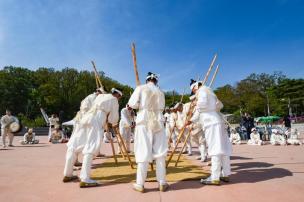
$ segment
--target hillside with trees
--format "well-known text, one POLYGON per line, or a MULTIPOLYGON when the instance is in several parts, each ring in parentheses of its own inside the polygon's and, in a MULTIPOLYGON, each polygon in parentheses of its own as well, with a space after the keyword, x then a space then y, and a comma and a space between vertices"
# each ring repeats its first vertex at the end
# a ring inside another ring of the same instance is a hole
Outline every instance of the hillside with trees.
MULTIPOLYGON (((44 108, 48 115, 55 113, 60 114, 63 120, 69 120, 73 118, 78 110, 81 100, 89 94, 95 91, 96 87, 94 71, 79 71, 73 68, 65 68, 61 70, 56 70, 52 68, 48 68, 42 67, 36 70, 30 70, 26 68, 9 66, 0 70, 0 111, 3 115, 7 107, 25 123, 23 124, 34 126, 40 126, 45 124, 40 111, 40 107, 44 108)), ((250 112, 253 116, 276 115, 282 116, 288 113, 288 104, 290 104, 293 113, 299 115, 304 113, 304 79, 290 79, 281 73, 276 73, 271 75, 267 74, 252 74, 237 83, 233 86, 227 85, 217 88, 215 92, 224 105, 223 112, 239 116, 241 112, 250 112)), ((124 96, 119 103, 121 107, 125 106, 133 90, 131 86, 124 85, 106 76, 105 72, 99 72, 101 81, 107 92, 113 87, 122 89, 124 96)), ((167 106, 180 101, 182 96, 175 91, 165 92, 166 102, 167 106)), ((183 100, 185 102, 189 100, 189 95, 184 95, 183 100)))

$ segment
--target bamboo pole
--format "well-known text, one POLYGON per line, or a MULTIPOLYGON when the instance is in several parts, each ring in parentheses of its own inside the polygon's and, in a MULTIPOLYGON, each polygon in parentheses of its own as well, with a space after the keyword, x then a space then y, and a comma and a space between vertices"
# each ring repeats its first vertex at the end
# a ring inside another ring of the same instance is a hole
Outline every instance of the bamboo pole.
POLYGON ((130 157, 127 150, 121 135, 118 130, 118 127, 115 127, 113 128, 117 136, 121 141, 121 144, 123 149, 126 153, 127 158, 130 165, 133 170, 134 168, 134 167, 130 157))
POLYGON ((212 60, 208 70, 205 76, 203 82, 203 84, 204 86, 207 81, 210 73, 214 65, 215 61, 217 57, 217 54, 215 54, 212 60))
POLYGON ((176 168, 179 161, 185 147, 187 143, 187 141, 189 138, 193 129, 193 125, 192 123, 190 130, 189 130, 187 135, 185 139, 182 147, 179 154, 177 159, 175 163, 175 166, 176 168))
POLYGON ((134 68, 136 82, 136 86, 139 86, 140 84, 139 76, 138 72, 137 63, 136 54, 135 45, 136 44, 132 43, 132 53, 134 68))
POLYGON ((211 88, 217 74, 218 72, 219 66, 218 64, 214 73, 211 81, 209 85, 210 89, 211 88))
POLYGON ((194 107, 194 102, 192 101, 190 105, 190 108, 187 114, 185 123, 184 124, 184 125, 179 134, 178 137, 176 144, 174 147, 174 148, 171 154, 170 155, 168 160, 166 164, 166 166, 167 168, 169 164, 172 159, 173 156, 175 152, 182 137, 184 132, 187 125, 186 125, 192 116, 192 114, 194 107))
POLYGON ((92 63, 95 74, 95 78, 97 79, 99 86, 100 89, 101 87, 104 92, 104 88, 100 79, 98 72, 96 68, 95 62, 93 61, 90 62, 92 63))

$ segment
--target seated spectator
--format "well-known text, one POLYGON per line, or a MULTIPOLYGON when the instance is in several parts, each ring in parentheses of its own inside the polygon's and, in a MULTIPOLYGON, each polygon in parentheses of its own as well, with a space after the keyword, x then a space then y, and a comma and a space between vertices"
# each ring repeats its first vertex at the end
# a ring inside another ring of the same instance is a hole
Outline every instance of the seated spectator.
POLYGON ((297 130, 298 129, 293 129, 289 128, 285 133, 288 138, 287 140, 287 144, 294 145, 302 145, 302 144, 298 138, 299 134, 297 130))
POLYGON ((64 135, 62 131, 61 132, 60 128, 59 125, 55 126, 55 130, 53 131, 51 136, 50 141, 51 142, 54 144, 61 143, 66 143, 67 141, 64 137, 64 135))
POLYGON ((38 144, 39 142, 39 140, 36 140, 35 137, 35 133, 33 132, 33 128, 29 128, 27 133, 24 134, 24 138, 23 139, 20 143, 23 145, 30 144, 38 144))
POLYGON ((234 144, 240 145, 241 143, 241 138, 239 132, 238 134, 234 128, 231 129, 230 137, 230 141, 233 145, 234 144))
POLYGON ((249 145, 259 145, 259 146, 263 145, 263 141, 260 139, 260 135, 256 129, 257 128, 252 128, 251 131, 250 138, 247 143, 249 145))
POLYGON ((270 142, 272 145, 287 145, 285 136, 282 134, 280 134, 279 130, 275 129, 272 129, 272 133, 271 137, 270 142))

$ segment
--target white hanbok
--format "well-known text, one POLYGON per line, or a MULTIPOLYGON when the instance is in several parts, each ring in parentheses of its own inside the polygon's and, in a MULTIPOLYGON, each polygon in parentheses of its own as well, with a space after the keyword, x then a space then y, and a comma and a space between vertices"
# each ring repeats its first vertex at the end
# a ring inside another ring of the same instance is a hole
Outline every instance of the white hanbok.
MULTIPOLYGON (((131 129, 133 122, 133 115, 132 111, 127 109, 128 108, 123 108, 121 111, 121 118, 119 124, 119 130, 121 135, 124 140, 126 147, 127 151, 130 151, 130 147, 132 132, 132 127, 131 129)), ((118 147, 118 151, 120 151, 120 147, 118 147)))
POLYGON ((259 146, 263 145, 263 142, 260 138, 260 134, 257 132, 253 132, 250 134, 250 138, 247 143, 249 145, 259 145, 259 146))
POLYGON ((231 132, 230 137, 230 142, 233 144, 240 145, 241 143, 241 138, 239 133, 235 132, 231 132))
POLYGON ((82 151, 83 155, 83 164, 80 176, 81 180, 85 182, 90 180, 90 176, 91 162, 93 158, 93 155, 97 155, 100 149, 101 142, 107 117, 108 117, 108 122, 116 126, 119 118, 118 109, 119 111, 119 106, 117 98, 110 94, 101 94, 96 97, 90 110, 81 117, 80 124, 78 132, 73 134, 68 144, 68 148, 64 173, 65 176, 72 176, 73 166, 76 160, 76 153, 82 151))
POLYGON ((166 182, 165 177, 166 173, 165 162, 165 158, 167 154, 168 147, 167 140, 164 128, 164 121, 163 112, 165 105, 165 97, 163 92, 153 83, 149 82, 149 83, 139 86, 135 90, 131 96, 128 103, 131 108, 140 110, 137 112, 135 133, 134 144, 134 149, 135 157, 137 164, 137 171, 136 184, 143 187, 147 175, 148 163, 155 159, 156 161, 156 173, 157 179, 160 184, 165 184, 166 182))
POLYGON ((271 137, 270 142, 272 145, 285 145, 287 144, 286 140, 284 136, 278 133, 272 133, 271 137))
POLYGON ((205 134, 206 141, 208 149, 208 155, 211 156, 211 163, 212 163, 210 180, 219 180, 220 176, 229 176, 231 173, 230 162, 230 158, 232 151, 231 143, 230 143, 223 119, 223 118, 219 111, 224 106, 221 102, 213 92, 211 88, 203 86, 198 89, 197 94, 197 103, 194 115, 191 119, 192 122, 199 120, 199 123, 203 126, 203 130, 205 134))
POLYGON ((171 138, 173 146, 177 145, 176 144, 177 136, 178 136, 178 132, 176 128, 177 119, 178 117, 177 118, 177 113, 175 112, 171 112, 170 114, 168 128, 168 134, 167 138, 169 139, 171 135, 171 138))
POLYGON ((298 133, 297 131, 292 129, 289 135, 288 136, 287 143, 293 145, 302 145, 301 141, 298 139, 299 134, 298 133))

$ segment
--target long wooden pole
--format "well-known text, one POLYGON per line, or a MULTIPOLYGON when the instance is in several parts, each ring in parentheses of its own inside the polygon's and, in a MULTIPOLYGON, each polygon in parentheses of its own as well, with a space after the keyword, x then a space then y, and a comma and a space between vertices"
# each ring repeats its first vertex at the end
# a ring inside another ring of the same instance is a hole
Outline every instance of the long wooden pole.
MULTIPOLYGON (((166 164, 166 166, 167 168, 169 164, 172 159, 173 155, 176 150, 181 138, 182 137, 186 127, 187 122, 191 119, 193 113, 194 105, 194 101, 195 100, 191 101, 190 108, 186 117, 186 122, 185 122, 183 127, 180 133, 175 146, 166 164)), ((208 79, 208 78, 213 67, 216 59, 217 58, 217 54, 216 53, 211 63, 207 72, 203 81, 203 85, 205 84, 208 79)))
POLYGON ((217 54, 215 54, 212 60, 208 70, 205 76, 203 82, 203 84, 204 86, 207 81, 210 73, 214 65, 215 61, 217 57, 217 54))
POLYGON ((217 74, 218 72, 219 66, 218 64, 214 73, 211 81, 209 85, 210 89, 211 88, 217 74))
POLYGON ((193 129, 193 125, 192 123, 190 130, 189 130, 187 135, 185 139, 182 147, 179 154, 177 159, 175 163, 175 166, 176 168, 179 161, 185 147, 190 136, 193 129))
POLYGON ((94 69, 95 74, 95 78, 96 78, 99 84, 99 87, 102 88, 102 89, 104 92, 104 88, 101 81, 99 77, 98 70, 97 72, 96 66, 94 61, 91 61, 92 64, 94 69))
POLYGON ((136 82, 136 86, 139 86, 140 84, 139 75, 137 65, 136 52, 135 47, 135 43, 132 43, 132 53, 134 68, 136 82))
POLYGON ((190 105, 190 107, 186 117, 186 120, 183 127, 180 132, 178 136, 178 138, 173 150, 169 157, 169 158, 166 164, 166 166, 167 168, 169 164, 172 159, 173 156, 175 152, 182 137, 184 133, 185 129, 187 125, 186 125, 188 121, 189 121, 192 116, 192 114, 194 107, 194 102, 192 101, 190 105))
POLYGON ((124 150, 127 157, 129 163, 132 169, 134 169, 134 167, 130 157, 127 150, 121 135, 119 132, 118 128, 116 127, 113 128, 117 136, 121 141, 121 143, 123 150, 124 150))

